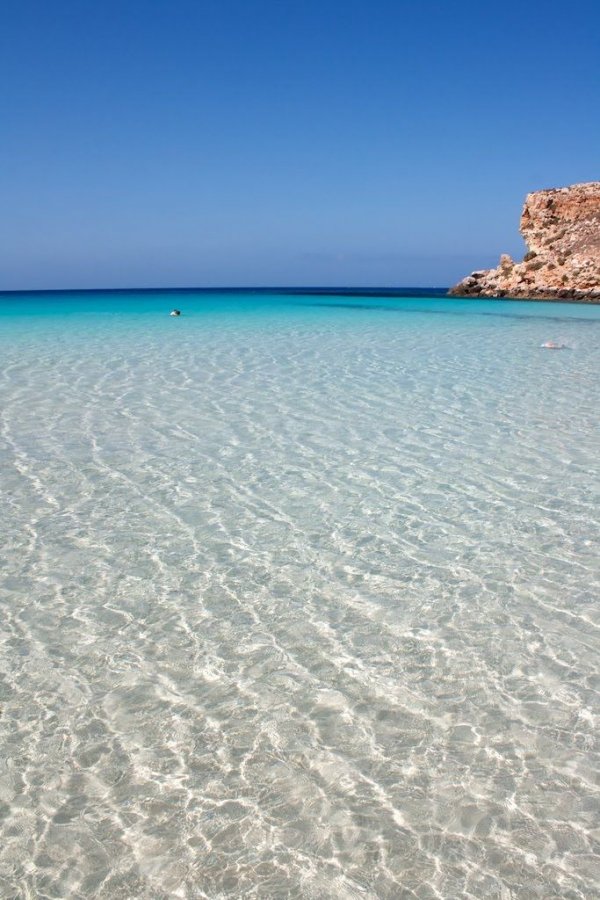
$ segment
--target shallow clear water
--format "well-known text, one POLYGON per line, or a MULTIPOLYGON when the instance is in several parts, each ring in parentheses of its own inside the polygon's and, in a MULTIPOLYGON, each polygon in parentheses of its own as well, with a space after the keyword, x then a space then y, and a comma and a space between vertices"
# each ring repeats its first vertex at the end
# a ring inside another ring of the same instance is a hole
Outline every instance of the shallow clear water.
POLYGON ((2 489, 0 587, 0 894, 7 897, 132 898, 588 898, 600 895, 600 482, 599 477, 600 307, 413 298, 99 294, 0 297, 0 460, 2 489), (556 352, 539 349, 545 339, 563 340, 571 349, 556 352), (179 320, 167 316, 174 304, 185 312, 179 320))

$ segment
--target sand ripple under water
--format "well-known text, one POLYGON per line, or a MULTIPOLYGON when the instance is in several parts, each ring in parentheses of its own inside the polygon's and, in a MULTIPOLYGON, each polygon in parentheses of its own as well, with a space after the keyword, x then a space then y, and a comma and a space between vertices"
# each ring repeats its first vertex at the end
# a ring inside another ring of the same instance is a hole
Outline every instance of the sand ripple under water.
POLYGON ((1 336, 0 462, 2 487, 0 601, 0 895, 9 898, 421 898, 590 898, 600 896, 600 482, 599 478, 600 316, 591 311, 560 321, 560 307, 513 305, 449 302, 445 312, 417 300, 395 311, 349 305, 207 311, 183 297, 181 320, 160 312, 9 318, 1 336), (539 348, 548 338, 567 342, 574 350, 552 355, 539 348))

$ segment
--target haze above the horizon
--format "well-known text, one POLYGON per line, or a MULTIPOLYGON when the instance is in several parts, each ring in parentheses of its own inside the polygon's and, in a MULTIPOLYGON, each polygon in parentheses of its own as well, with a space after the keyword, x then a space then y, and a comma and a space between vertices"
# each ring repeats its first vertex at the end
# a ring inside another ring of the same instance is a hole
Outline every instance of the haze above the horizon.
POLYGON ((164 286, 309 285, 442 285, 454 282, 472 268, 496 263, 499 252, 522 253, 517 221, 524 196, 530 190, 598 179, 600 124, 597 118, 599 9, 590 2, 518 4, 511 0, 499 10, 463 0, 456 4, 380 2, 197 2, 26 2, 5 4, 2 19, 2 82, 3 138, 0 144, 0 177, 5 210, 0 225, 0 290, 164 286))

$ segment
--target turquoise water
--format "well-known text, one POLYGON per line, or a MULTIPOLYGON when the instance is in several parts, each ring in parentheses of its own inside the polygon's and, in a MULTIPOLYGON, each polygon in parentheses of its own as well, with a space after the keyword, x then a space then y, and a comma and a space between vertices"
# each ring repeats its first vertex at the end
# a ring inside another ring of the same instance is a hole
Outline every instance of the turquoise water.
POLYGON ((600 307, 415 297, 169 293, 0 295, 0 465, 3 509, 0 518, 0 894, 7 897, 132 898, 591 898, 600 894, 600 562, 600 481, 599 477, 600 307), (559 352, 540 349, 548 339, 568 345, 559 352))

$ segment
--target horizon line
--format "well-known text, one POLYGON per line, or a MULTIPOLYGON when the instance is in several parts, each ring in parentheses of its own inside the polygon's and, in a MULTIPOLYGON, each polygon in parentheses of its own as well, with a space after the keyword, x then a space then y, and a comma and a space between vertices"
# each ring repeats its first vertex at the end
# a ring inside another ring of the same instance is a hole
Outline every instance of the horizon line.
POLYGON ((243 286, 220 286, 216 287, 194 286, 176 287, 172 286, 150 287, 110 287, 78 288, 22 288, 0 289, 0 295, 31 294, 98 293, 230 293, 236 292, 253 293, 320 293, 324 294, 351 293, 361 294, 379 292, 389 294, 400 294, 408 291, 429 292, 447 292, 450 286, 388 286, 380 285, 362 286, 346 285, 334 286, 312 285, 278 285, 274 286, 252 285, 243 286))

